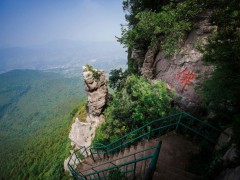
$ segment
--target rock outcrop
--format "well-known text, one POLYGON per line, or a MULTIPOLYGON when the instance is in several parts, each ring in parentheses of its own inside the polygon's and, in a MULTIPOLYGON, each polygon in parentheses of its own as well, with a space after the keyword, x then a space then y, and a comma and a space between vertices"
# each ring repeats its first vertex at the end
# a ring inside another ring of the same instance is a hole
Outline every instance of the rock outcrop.
POLYGON ((176 95, 175 100, 179 106, 183 109, 191 112, 195 110, 199 105, 201 103, 199 98, 196 93, 195 88, 201 85, 202 81, 208 77, 214 70, 214 66, 209 66, 203 65, 203 55, 197 50, 199 45, 203 45, 205 43, 208 36, 210 32, 215 27, 210 26, 209 19, 209 14, 206 14, 202 21, 198 23, 198 28, 197 28, 188 34, 184 43, 180 46, 179 50, 172 58, 168 59, 164 57, 164 53, 160 50, 153 49, 149 49, 145 55, 144 60, 142 60, 141 53, 135 50, 132 53, 131 59, 138 63, 143 61, 141 68, 139 70, 142 75, 148 79, 158 79, 162 80, 168 84, 171 88, 175 89, 176 95))
POLYGON ((84 65, 83 70, 83 74, 85 85, 85 89, 87 94, 88 112, 88 118, 87 120, 88 122, 93 121, 98 121, 98 120, 102 113, 107 102, 108 98, 108 94, 107 81, 104 72, 100 70, 92 69, 94 68, 87 66, 86 68, 84 65))
POLYGON ((233 132, 232 128, 229 128, 225 129, 223 133, 222 132, 218 139, 217 143, 215 147, 215 150, 219 150, 228 143, 229 143, 233 134, 233 132))
MULTIPOLYGON (((85 67, 84 65, 83 70, 83 75, 85 84, 85 88, 87 95, 87 117, 85 122, 81 122, 77 117, 72 125, 69 137, 71 141, 71 145, 72 145, 74 149, 79 149, 78 148, 83 146, 88 147, 90 146, 93 138, 94 138, 96 129, 99 124, 104 121, 103 112, 104 109, 107 103, 108 98, 108 94, 107 81, 104 72, 99 70, 94 69, 90 66, 85 67)), ((64 164, 64 168, 67 172, 68 171, 67 164, 69 160, 69 158, 65 160, 64 164)))
POLYGON ((239 180, 240 178, 240 166, 238 166, 238 167, 230 169, 227 169, 220 173, 220 175, 214 180, 239 180))

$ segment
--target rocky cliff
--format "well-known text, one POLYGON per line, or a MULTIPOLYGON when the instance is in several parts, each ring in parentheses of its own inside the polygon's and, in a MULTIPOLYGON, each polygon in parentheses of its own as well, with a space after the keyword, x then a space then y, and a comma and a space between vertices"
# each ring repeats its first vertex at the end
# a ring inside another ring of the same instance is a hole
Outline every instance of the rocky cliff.
POLYGON ((201 85, 203 79, 207 78, 215 68, 212 66, 208 66, 204 65, 203 55, 199 51, 197 47, 204 44, 209 34, 215 27, 210 26, 209 19, 209 14, 206 14, 201 22, 199 22, 198 27, 192 31, 187 35, 185 40, 183 44, 179 45, 179 49, 172 58, 165 58, 163 52, 159 49, 150 49, 145 53, 134 48, 131 55, 131 59, 135 61, 138 65, 141 64, 139 71, 142 75, 148 79, 158 79, 162 80, 168 84, 169 88, 175 89, 176 95, 175 99, 179 106, 184 110, 195 111, 201 102, 196 92, 196 88, 201 85))
POLYGON ((90 66, 84 66, 83 69, 83 75, 85 84, 85 88, 87 96, 87 117, 85 122, 81 122, 76 117, 75 123, 72 124, 72 128, 69 137, 72 141, 72 145, 83 146, 89 146, 91 143, 94 136, 96 127, 100 124, 99 123, 103 122, 103 115, 102 113, 107 102, 108 98, 108 94, 107 81, 105 75, 103 71, 94 69, 90 66))
POLYGON ((88 115, 87 122, 94 121, 98 123, 101 119, 102 113, 107 102, 108 98, 108 94, 107 81, 104 72, 100 70, 93 69, 93 68, 89 66, 85 67, 84 65, 83 70, 83 75, 85 84, 85 88, 87 95, 88 98, 87 99, 88 115))
MULTIPOLYGON (((82 146, 83 146, 87 147, 91 145, 92 139, 94 138, 96 129, 99 124, 104 121, 103 112, 108 100, 108 93, 107 80, 105 75, 103 71, 94 69, 90 66, 83 67, 83 75, 85 84, 85 88, 87 96, 87 117, 85 121, 86 122, 81 122, 77 117, 72 125, 69 137, 71 141, 71 144, 74 149, 76 149, 82 146)), ((64 168, 68 171, 67 165, 68 161, 68 159, 66 159, 64 163, 64 168)))

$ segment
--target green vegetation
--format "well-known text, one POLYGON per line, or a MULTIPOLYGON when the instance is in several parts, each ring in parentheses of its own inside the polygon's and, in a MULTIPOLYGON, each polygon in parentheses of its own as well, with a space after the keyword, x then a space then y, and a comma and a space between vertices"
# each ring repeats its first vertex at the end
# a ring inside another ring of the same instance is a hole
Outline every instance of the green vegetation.
POLYGON ((125 180, 126 179, 124 175, 120 170, 116 169, 111 171, 110 170, 109 177, 108 179, 111 180, 125 180))
MULTIPOLYGON (((240 128, 239 130, 240 122, 240 78, 239 74, 240 70, 240 4, 238 0, 228 1, 219 0, 216 4, 207 3, 209 8, 213 9, 211 24, 217 27, 216 31, 209 37, 206 46, 200 47, 205 59, 209 64, 215 65, 215 70, 210 78, 205 81, 201 90, 201 94, 207 107, 216 115, 212 120, 223 128, 229 127, 233 127, 233 137, 227 148, 229 148, 231 144, 236 144, 238 150, 237 152, 240 156, 240 128)), ((240 158, 235 159, 233 162, 223 164, 221 158, 227 149, 226 147, 222 153, 221 151, 221 156, 214 154, 214 159, 208 164, 210 168, 208 179, 212 179, 215 175, 220 173, 224 169, 237 167, 240 163, 240 158)))
MULTIPOLYGON (((198 3, 198 0, 188 0, 184 1, 181 1, 178 3, 171 1, 167 4, 164 1, 162 2, 159 1, 159 8, 155 9, 149 9, 146 7, 139 8, 139 11, 135 10, 132 16, 136 20, 132 22, 130 17, 129 25, 128 29, 122 27, 122 37, 118 38, 119 42, 130 48, 145 49, 149 47, 154 48, 158 48, 162 49, 166 57, 170 57, 177 51, 178 47, 182 42, 186 34, 191 30, 192 30, 195 24, 199 19, 199 14, 203 12, 205 3, 198 3), (135 23, 132 27, 131 23, 135 23)), ((125 5, 125 9, 129 9, 136 8, 132 5, 136 3, 126 3, 130 1, 125 1, 125 5)), ((145 1, 142 1, 144 5, 145 1)))
POLYGON ((69 112, 83 100, 84 95, 83 81, 78 77, 67 78, 62 75, 54 73, 28 70, 16 70, 0 75, 0 149, 0 179, 70 179, 64 172, 63 167, 64 160, 69 154, 70 146, 68 136, 71 127, 72 119, 69 112))
POLYGON ((121 89, 121 85, 123 84, 124 79, 126 79, 127 75, 127 71, 123 72, 122 68, 118 69, 115 69, 110 71, 109 76, 110 74, 109 79, 109 84, 110 88, 115 89, 121 90, 119 89, 121 89))
MULTIPOLYGON (((129 108, 128 103, 121 99, 117 94, 127 97, 123 92, 127 92, 126 80, 130 74, 138 74, 142 64, 131 59, 131 53, 133 49, 139 50, 144 54, 149 48, 161 50, 167 58, 173 56, 178 50, 188 33, 193 30, 205 14, 210 15, 210 22, 213 28, 211 33, 207 40, 207 44, 196 41, 195 47, 202 52, 206 63, 215 66, 215 70, 209 78, 205 80, 199 91, 203 101, 209 111, 214 113, 215 117, 211 121, 222 128, 233 127, 233 137, 231 143, 237 144, 238 154, 240 150, 240 115, 240 78, 239 74, 240 70, 240 3, 236 0, 230 1, 218 0, 220 1, 200 0, 165 1, 143 0, 123 0, 123 9, 127 11, 126 18, 128 25, 122 27, 122 36, 117 40, 128 48, 128 68, 126 76, 123 72, 118 70, 112 71, 110 84, 118 91, 115 98, 120 99, 118 103, 114 103, 120 107, 120 114, 129 113, 131 119, 133 112, 137 112, 138 107, 132 106, 129 108), (121 101, 126 106, 126 110, 121 110, 121 101)), ((220 158, 228 148, 225 147, 217 153, 212 151, 208 146, 204 146, 199 154, 193 158, 193 164, 192 168, 194 173, 202 174, 207 172, 207 176, 204 176, 205 179, 213 179, 223 168, 239 166, 239 160, 231 164, 222 164, 220 158)), ((118 101, 113 99, 109 107, 106 112, 107 122, 109 127, 114 126, 119 134, 115 133, 116 137, 109 137, 105 134, 101 134, 99 140, 106 139, 109 141, 121 135, 121 132, 128 132, 128 127, 124 123, 127 116, 116 121, 113 120, 119 118, 117 113, 116 118, 110 110, 113 102, 118 101)), ((102 130, 108 131, 107 126, 102 125, 102 130)), ((132 120, 129 124, 136 122, 132 120)), ((141 119, 141 115, 136 117, 141 119)))
POLYGON ((171 93, 167 92, 166 86, 162 81, 149 82, 143 78, 136 76, 132 75, 127 77, 123 84, 123 88, 115 93, 113 97, 112 101, 110 101, 106 110, 105 111, 105 123, 98 127, 96 131, 96 135, 94 139, 94 143, 97 142, 105 144, 111 142, 132 131, 139 127, 140 127, 154 119, 159 118, 165 116, 169 114, 171 110, 170 105, 171 97, 171 93))
POLYGON ((240 150, 240 131, 238 127, 240 126, 240 113, 240 78, 239 74, 240 68, 240 6, 239 1, 235 0, 231 1, 225 1, 221 0, 214 4, 208 1, 208 8, 213 9, 211 25, 217 26, 216 31, 211 34, 206 45, 202 47, 201 51, 203 52, 205 60, 210 64, 215 65, 215 70, 211 77, 205 81, 201 90, 202 96, 206 104, 211 111, 215 113, 216 116, 213 120, 215 123, 220 125, 224 128, 227 127, 232 126, 234 131, 233 139, 233 143, 237 144, 238 149, 240 150))
POLYGON ((99 72, 95 70, 94 70, 92 66, 87 64, 86 66, 88 70, 92 72, 93 73, 93 77, 97 82, 99 80, 100 76, 99 72))
POLYGON ((86 103, 82 103, 81 105, 76 107, 76 109, 75 107, 71 113, 70 113, 72 118, 74 119, 78 118, 80 120, 78 121, 84 122, 86 121, 87 115, 87 107, 86 103))

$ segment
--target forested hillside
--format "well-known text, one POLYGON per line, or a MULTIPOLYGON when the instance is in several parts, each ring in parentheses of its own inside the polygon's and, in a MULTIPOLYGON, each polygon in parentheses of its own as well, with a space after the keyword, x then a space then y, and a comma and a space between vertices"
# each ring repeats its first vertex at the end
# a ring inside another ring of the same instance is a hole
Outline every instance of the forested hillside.
POLYGON ((1 171, 0 175, 1 179, 62 179, 67 177, 64 172, 63 167, 63 162, 69 153, 69 146, 68 135, 72 121, 70 114, 73 108, 79 105, 85 96, 83 82, 80 77, 66 77, 60 74, 55 73, 29 70, 14 70, 0 75, 0 167, 1 171))

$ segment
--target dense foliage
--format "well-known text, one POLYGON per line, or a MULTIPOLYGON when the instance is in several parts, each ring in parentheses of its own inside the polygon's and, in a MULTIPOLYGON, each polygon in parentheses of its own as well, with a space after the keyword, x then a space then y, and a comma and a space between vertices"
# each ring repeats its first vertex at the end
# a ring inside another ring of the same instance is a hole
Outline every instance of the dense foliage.
MULTIPOLYGON (((159 7, 156 9, 151 6, 152 8, 145 7, 144 11, 140 10, 144 8, 139 8, 137 12, 136 9, 130 17, 134 16, 135 21, 134 26, 131 26, 132 23, 131 18, 126 20, 129 20, 129 27, 127 28, 122 27, 122 37, 118 38, 119 42, 130 48, 135 47, 133 48, 142 49, 147 48, 149 45, 153 48, 161 48, 163 51, 166 57, 170 57, 176 52, 178 47, 183 40, 187 32, 189 32, 193 27, 195 23, 199 20, 199 16, 203 11, 205 3, 200 3, 196 0, 186 0, 178 3, 170 2, 168 3, 159 1, 159 7)), ((129 6, 135 9, 133 4, 129 6)))
POLYGON ((37 71, 25 70, 16 70, 0 75, 0 162, 0 179, 65 179, 70 178, 64 173, 63 166, 64 159, 69 155, 70 146, 68 136, 72 121, 70 115, 71 110, 80 103, 84 96, 84 89, 83 82, 77 77, 67 78, 60 74, 37 71))
POLYGON ((166 85, 162 81, 149 82, 141 77, 131 75, 126 78, 123 88, 115 93, 112 100, 105 111, 105 122, 97 129, 95 138, 93 142, 107 143, 111 142, 137 128, 140 127, 153 120, 167 115, 171 112, 170 104, 171 98, 171 94, 168 93, 166 85))
POLYGON ((116 89, 120 90, 124 80, 127 76, 128 75, 127 71, 123 71, 121 67, 120 69, 115 69, 110 71, 109 76, 110 74, 109 79, 109 85, 112 89, 116 89))
POLYGON ((240 78, 239 74, 240 70, 240 4, 238 0, 228 1, 220 0, 213 4, 212 5, 209 1, 207 6, 213 10, 211 24, 217 26, 217 30, 208 38, 208 42, 202 50, 205 58, 209 63, 213 64, 216 68, 211 78, 204 83, 203 90, 203 97, 210 106, 209 107, 215 112, 217 121, 216 123, 223 125, 233 125, 234 129, 234 140, 240 149, 240 132, 239 128, 234 128, 240 126, 240 82, 240 78))
MULTIPOLYGON (((124 0, 123 7, 126 12, 127 26, 122 26, 122 36, 117 40, 128 48, 129 53, 128 60, 128 72, 137 74, 142 65, 132 60, 131 55, 133 49, 141 50, 143 54, 150 48, 156 48, 164 52, 166 57, 171 57, 178 49, 185 37, 195 26, 204 15, 210 15, 210 24, 213 26, 212 31, 205 44, 201 48, 205 62, 215 67, 211 77, 205 80, 199 91, 203 101, 210 112, 214 112, 215 118, 211 120, 218 126, 224 128, 229 127, 233 127, 233 136, 231 143, 237 144, 238 150, 240 150, 240 84, 240 78, 239 74, 240 70, 240 2, 237 0, 230 1, 220 0, 214 1, 204 0, 159 1, 133 0, 124 0)), ((211 179, 215 177, 222 170, 218 155, 210 150, 211 157, 207 157, 203 154, 210 149, 205 148, 197 157, 197 170, 201 169, 200 176, 205 170, 211 179)), ((226 152, 226 147, 223 152, 226 152)))

